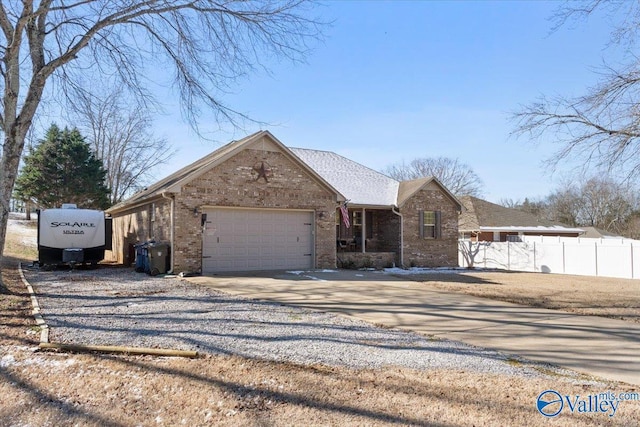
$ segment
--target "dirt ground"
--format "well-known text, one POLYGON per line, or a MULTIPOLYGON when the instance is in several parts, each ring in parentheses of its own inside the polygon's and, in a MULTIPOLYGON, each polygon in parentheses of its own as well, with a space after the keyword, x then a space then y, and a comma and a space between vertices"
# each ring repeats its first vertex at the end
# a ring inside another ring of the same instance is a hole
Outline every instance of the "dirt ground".
MULTIPOLYGON (((234 356, 207 356, 191 359, 142 356, 119 356, 37 352, 39 333, 32 316, 30 301, 16 269, 19 259, 32 259, 29 250, 20 249, 20 245, 9 246, 2 269, 0 289, 0 426, 111 425, 115 426, 234 425, 261 426, 284 425, 409 425, 454 426, 539 425, 547 421, 536 409, 536 397, 545 390, 554 389, 565 395, 594 395, 606 392, 638 392, 637 387, 615 382, 602 382, 583 377, 540 371, 539 377, 482 374, 460 370, 413 370, 390 367, 376 370, 357 370, 324 366, 307 366, 247 359, 234 356)), ((621 402, 614 416, 601 413, 572 413, 566 410, 551 421, 557 426, 592 425, 640 425, 640 402, 621 402)))
POLYGON ((433 289, 462 293, 492 299, 545 308, 560 310, 585 315, 602 316, 640 323, 640 280, 596 277, 516 272, 470 272, 456 274, 429 274, 402 276, 408 279, 418 281, 433 289))

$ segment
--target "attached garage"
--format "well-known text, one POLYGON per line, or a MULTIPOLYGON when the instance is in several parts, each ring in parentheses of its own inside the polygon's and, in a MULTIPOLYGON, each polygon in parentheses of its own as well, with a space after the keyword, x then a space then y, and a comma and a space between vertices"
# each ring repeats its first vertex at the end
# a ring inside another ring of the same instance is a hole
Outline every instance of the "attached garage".
POLYGON ((172 273, 212 274, 219 272, 232 272, 264 270, 336 268, 336 256, 335 211, 345 198, 314 170, 267 131, 261 131, 242 139, 232 142, 140 191, 127 200, 109 209, 114 225, 114 251, 109 259, 129 265, 133 262, 132 249, 136 243, 151 240, 166 242, 171 247, 170 262, 172 273))
POLYGON ((308 269, 313 267, 314 228, 313 223, 314 211, 271 209, 205 208, 203 218, 204 226, 202 267, 203 265, 203 274, 230 271, 273 270, 280 269, 308 269))

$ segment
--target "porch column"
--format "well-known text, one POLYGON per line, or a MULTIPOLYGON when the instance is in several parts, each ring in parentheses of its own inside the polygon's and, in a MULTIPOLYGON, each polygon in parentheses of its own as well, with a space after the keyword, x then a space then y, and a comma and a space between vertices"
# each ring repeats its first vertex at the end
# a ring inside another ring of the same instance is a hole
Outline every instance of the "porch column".
POLYGON ((362 253, 366 253, 366 247, 365 249, 366 243, 366 209, 362 207, 362 228, 361 232, 362 234, 361 238, 362 242, 361 247, 362 245, 362 253))

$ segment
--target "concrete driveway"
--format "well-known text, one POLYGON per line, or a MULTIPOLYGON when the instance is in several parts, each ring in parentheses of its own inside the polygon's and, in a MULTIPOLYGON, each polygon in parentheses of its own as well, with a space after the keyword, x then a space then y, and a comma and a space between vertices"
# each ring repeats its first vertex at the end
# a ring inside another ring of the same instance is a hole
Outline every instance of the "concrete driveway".
POLYGON ((569 368, 580 372, 605 378, 640 385, 640 326, 634 323, 592 316, 584 316, 558 311, 536 308, 453 293, 429 290, 418 283, 377 272, 340 270, 333 271, 289 272, 188 278, 193 282, 206 285, 231 294, 352 316, 376 324, 409 330, 432 336, 447 338, 569 368))

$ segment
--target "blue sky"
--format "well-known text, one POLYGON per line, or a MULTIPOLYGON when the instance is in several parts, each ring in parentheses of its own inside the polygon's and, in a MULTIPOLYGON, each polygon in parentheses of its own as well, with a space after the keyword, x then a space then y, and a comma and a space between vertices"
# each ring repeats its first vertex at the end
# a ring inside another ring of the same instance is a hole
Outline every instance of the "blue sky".
MULTIPOLYGON (((445 156, 459 159, 470 166, 484 182, 485 198, 491 201, 543 197, 555 189, 563 176, 562 170, 552 174, 541 165, 555 150, 552 140, 532 144, 525 138, 515 139, 509 136, 515 125, 509 121, 510 113, 541 95, 579 95, 596 82, 595 70, 611 52, 605 50, 611 29, 600 16, 550 32, 553 24, 549 19, 559 2, 498 1, 494 2, 336 2, 327 2, 318 12, 334 23, 325 29, 326 39, 315 45, 305 64, 267 63, 272 73, 254 74, 239 82, 224 99, 228 105, 268 125, 248 124, 244 130, 211 133, 216 142, 200 139, 179 118, 172 105, 166 104, 168 116, 159 120, 156 133, 169 139, 179 151, 175 161, 162 170, 167 174, 209 153, 223 143, 240 138, 261 128, 269 130, 286 145, 334 151, 380 171, 390 164, 425 157, 445 156)), ((213 132, 218 127, 208 124, 205 115, 201 130, 213 132)))

